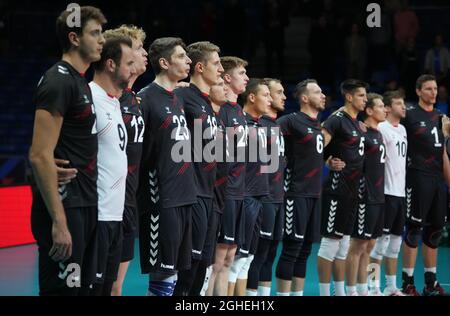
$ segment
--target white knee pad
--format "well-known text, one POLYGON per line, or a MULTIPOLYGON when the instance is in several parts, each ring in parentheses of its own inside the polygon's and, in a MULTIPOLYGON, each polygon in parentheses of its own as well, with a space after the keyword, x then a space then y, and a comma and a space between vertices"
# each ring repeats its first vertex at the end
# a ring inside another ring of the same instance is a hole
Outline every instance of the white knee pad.
POLYGON ((238 275, 238 279, 248 279, 248 274, 251 264, 254 258, 254 255, 249 255, 246 261, 238 275))
POLYGON ((345 235, 339 242, 339 248, 335 258, 341 260, 346 260, 350 244, 350 237, 349 235, 345 235))
POLYGON ((377 239, 373 249, 372 250, 370 256, 371 257, 378 260, 382 260, 385 255, 387 249, 390 242, 390 236, 392 235, 383 235, 377 239))
POLYGON ((236 283, 236 281, 240 272, 242 269, 247 260, 247 257, 236 257, 233 263, 230 268, 229 272, 228 281, 232 283, 236 283))
POLYGON ((390 235, 390 241, 386 251, 385 254, 386 257, 394 259, 397 259, 399 254, 402 242, 402 237, 400 236, 394 235, 390 235))
POLYGON ((321 241, 320 246, 318 253, 318 256, 329 261, 333 262, 339 249, 339 242, 341 242, 337 239, 334 239, 323 237, 321 241))

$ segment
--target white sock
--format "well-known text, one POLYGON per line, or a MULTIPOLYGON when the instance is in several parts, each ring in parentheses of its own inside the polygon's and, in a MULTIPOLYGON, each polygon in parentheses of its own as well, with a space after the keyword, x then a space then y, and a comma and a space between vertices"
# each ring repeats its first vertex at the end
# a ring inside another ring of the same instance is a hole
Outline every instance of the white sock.
POLYGON ((414 268, 403 268, 402 271, 406 273, 409 277, 412 277, 414 273, 414 268))
POLYGON ((330 283, 319 283, 320 296, 330 296, 330 283))
POLYGON ((289 296, 290 293, 288 292, 277 292, 276 295, 279 296, 289 296))
POLYGON ((296 292, 291 292, 290 296, 303 296, 303 291, 294 291, 296 292))
MULTIPOLYGON (((347 296, 351 296, 352 294, 356 292, 356 286, 348 286, 346 287, 347 291, 347 296)), ((337 294, 336 296, 338 296, 337 294)))
POLYGON ((269 287, 262 286, 258 286, 258 296, 270 296, 270 294, 271 288, 269 287))
POLYGON ((396 288, 396 275, 386 275, 386 287, 389 288, 396 288))
POLYGON ((358 282, 357 286, 357 290, 358 294, 363 295, 367 294, 368 290, 368 286, 367 283, 365 283, 359 284, 358 282))
POLYGON ((209 287, 209 283, 213 268, 213 266, 211 265, 207 267, 205 277, 203 286, 200 292, 200 296, 205 296, 208 288, 209 287))
POLYGON ((433 267, 431 268, 424 268, 424 272, 431 272, 435 274, 436 274, 437 269, 435 268, 437 267, 433 267))
POLYGON ((345 289, 345 285, 344 287, 345 282, 343 281, 335 281, 334 284, 335 292, 335 296, 346 296, 345 289))
POLYGON ((368 280, 369 288, 372 289, 379 289, 380 287, 380 280, 376 279, 374 280, 370 278, 368 280))
POLYGON ((246 292, 246 296, 257 296, 257 291, 253 290, 251 290, 247 289, 246 292))

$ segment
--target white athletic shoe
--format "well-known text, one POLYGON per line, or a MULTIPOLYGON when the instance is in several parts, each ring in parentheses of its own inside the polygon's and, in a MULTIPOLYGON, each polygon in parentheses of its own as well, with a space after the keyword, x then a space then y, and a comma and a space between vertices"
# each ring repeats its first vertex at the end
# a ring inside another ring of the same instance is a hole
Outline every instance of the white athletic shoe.
POLYGON ((369 296, 384 296, 382 292, 381 292, 379 288, 373 288, 375 289, 371 289, 369 292, 369 296))
POLYGON ((401 290, 395 287, 386 287, 383 292, 384 296, 405 296, 407 295, 403 294, 401 290))
POLYGON ((359 296, 357 292, 355 291, 356 292, 348 293, 347 296, 359 296))

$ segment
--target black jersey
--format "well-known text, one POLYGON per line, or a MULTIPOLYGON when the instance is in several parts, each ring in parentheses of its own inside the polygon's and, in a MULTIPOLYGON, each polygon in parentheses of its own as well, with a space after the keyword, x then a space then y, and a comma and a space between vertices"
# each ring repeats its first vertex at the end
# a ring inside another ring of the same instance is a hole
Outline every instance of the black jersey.
POLYGON ((316 198, 320 196, 322 188, 322 181, 323 159, 324 139, 319 120, 313 118, 302 112, 296 112, 282 117, 277 121, 280 125, 285 139, 287 163, 285 182, 286 195, 293 197, 312 197, 316 198))
POLYGON ((144 136, 145 126, 139 103, 140 103, 135 94, 132 90, 127 88, 123 92, 119 100, 121 108, 123 120, 127 129, 128 140, 126 149, 128 164, 128 170, 126 188, 125 205, 136 206, 136 192, 138 184, 139 169, 142 151, 142 145, 144 136))
MULTIPOLYGON (((327 153, 335 157, 340 159, 346 163, 346 167, 340 172, 331 171, 330 176, 325 186, 326 190, 333 187, 332 179, 335 173, 342 175, 345 181, 347 189, 351 192, 352 197, 356 197, 359 186, 359 181, 362 175, 364 159, 364 144, 365 138, 359 126, 360 122, 353 118, 344 111, 339 111, 322 123, 323 128, 327 130, 333 138, 327 147, 327 153)), ((339 195, 341 191, 339 191, 332 190, 339 195)))
POLYGON ((217 146, 221 146, 221 151, 217 153, 221 157, 218 157, 216 179, 214 185, 214 202, 216 205, 216 210, 222 214, 225 203, 227 179, 228 179, 228 164, 226 161, 229 154, 228 148, 228 144, 225 125, 218 115, 216 115, 217 123, 217 146))
POLYGON ((142 210, 147 210, 151 202, 155 205, 160 199, 164 208, 178 207, 193 204, 197 201, 197 195, 190 146, 190 134, 184 112, 183 100, 173 93, 153 82, 138 93, 141 100, 141 109, 145 127, 137 196, 138 207, 142 210))
POLYGON ((382 135, 378 130, 368 127, 367 131, 364 135, 365 139, 365 151, 364 166, 365 192, 366 202, 370 204, 377 204, 384 203, 384 173, 386 153, 386 149, 384 145, 382 135))
POLYGON ((244 199, 245 185, 245 174, 246 170, 245 157, 247 142, 246 128, 247 124, 241 106, 235 102, 228 102, 222 106, 219 115, 223 122, 227 128, 227 134, 230 146, 229 149, 230 157, 230 161, 228 164, 228 178, 226 188, 226 195, 227 199, 240 200, 244 199))
POLYGON ((442 177, 443 173, 443 161, 444 137, 440 127, 441 115, 435 108, 433 111, 427 112, 418 105, 407 110, 406 118, 401 122, 406 127, 408 142, 408 159, 409 161, 408 168, 419 170, 434 176, 442 177))
POLYGON ((272 172, 268 174, 269 188, 269 195, 263 199, 264 202, 277 203, 282 203, 284 200, 284 187, 283 183, 284 177, 284 171, 286 166, 285 149, 285 143, 282 131, 279 125, 276 120, 268 116, 263 116, 260 120, 262 125, 267 127, 267 141, 268 151, 271 158, 272 156, 272 152, 276 152, 279 160, 278 168, 276 172, 272 172))
POLYGON ((84 207, 97 205, 97 158, 98 144, 96 126, 96 119, 90 87, 84 77, 66 61, 59 61, 46 72, 39 82, 33 101, 37 109, 43 109, 53 114, 57 113, 63 117, 63 121, 57 144, 54 151, 55 158, 64 159, 70 161, 70 167, 78 170, 77 177, 67 184, 59 187, 59 191, 64 207, 84 207))
POLYGON ((192 82, 189 87, 176 89, 175 94, 183 99, 187 122, 189 128, 192 136, 191 140, 192 156, 194 160, 194 166, 196 183, 198 195, 202 197, 213 198, 213 193, 214 183, 216 179, 217 162, 211 157, 207 157, 206 153, 215 152, 208 149, 214 144, 216 138, 217 128, 217 120, 209 100, 209 96, 201 92, 192 82), (202 122, 197 126, 197 130, 195 126, 196 122, 202 122), (201 137, 201 143, 199 139, 201 137))
POLYGON ((246 152, 246 165, 245 188, 245 196, 254 197, 259 197, 268 196, 269 192, 268 172, 264 170, 267 164, 262 158, 265 151, 267 155, 267 127, 263 126, 261 120, 253 117, 247 113, 244 112, 247 124, 247 138, 248 144, 246 152))

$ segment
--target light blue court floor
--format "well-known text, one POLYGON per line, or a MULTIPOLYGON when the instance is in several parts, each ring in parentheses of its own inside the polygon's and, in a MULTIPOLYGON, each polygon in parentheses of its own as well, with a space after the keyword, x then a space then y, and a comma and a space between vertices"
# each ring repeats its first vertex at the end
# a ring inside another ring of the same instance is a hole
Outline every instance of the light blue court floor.
MULTIPOLYGON (((38 294, 38 266, 37 247, 34 245, 28 245, 4 249, 0 249, 0 296, 34 296, 38 294)), ((143 296, 147 291, 148 276, 140 274, 139 261, 137 257, 131 262, 124 284, 123 295, 130 296, 143 296)), ((318 280, 316 264, 318 245, 315 244, 308 263, 305 285, 305 295, 314 296, 319 296, 318 280)), ((441 247, 439 251, 438 268, 438 278, 445 290, 450 293, 450 248, 446 247, 441 247)), ((419 250, 419 255, 417 262, 415 277, 415 282, 418 290, 422 291, 423 287, 423 270, 422 257, 419 250)), ((384 272, 382 269, 382 285, 384 288, 384 272)), ((401 276, 399 272, 398 277, 398 286, 400 286, 401 276)), ((276 294, 274 286, 272 288, 272 295, 276 294)), ((135 244, 136 254, 138 255, 137 243, 135 244)))

